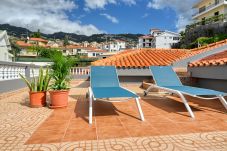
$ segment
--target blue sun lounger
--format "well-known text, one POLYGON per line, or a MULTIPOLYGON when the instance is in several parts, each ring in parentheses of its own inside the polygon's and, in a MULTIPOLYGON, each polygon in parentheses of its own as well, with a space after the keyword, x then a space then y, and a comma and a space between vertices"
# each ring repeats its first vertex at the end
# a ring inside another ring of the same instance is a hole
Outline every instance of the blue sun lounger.
POLYGON ((177 75, 170 66, 151 66, 150 69, 154 80, 156 85, 152 84, 149 87, 145 92, 144 90, 144 95, 147 95, 149 91, 153 88, 161 89, 168 92, 176 94, 181 98, 185 106, 189 113, 192 118, 196 118, 195 117, 187 101, 184 96, 184 95, 188 95, 194 97, 196 97, 202 99, 214 99, 219 98, 219 99, 227 111, 227 103, 223 96, 226 96, 226 93, 213 90, 188 86, 183 85, 177 75), (216 96, 214 97, 206 97, 204 96, 216 96))
POLYGON ((132 92, 120 86, 118 76, 116 70, 114 66, 91 66, 90 78, 89 97, 89 124, 92 124, 92 104, 93 100, 100 99, 119 98, 135 98, 136 102, 139 112, 141 120, 144 121, 144 117, 140 104, 139 100, 139 96, 132 92))

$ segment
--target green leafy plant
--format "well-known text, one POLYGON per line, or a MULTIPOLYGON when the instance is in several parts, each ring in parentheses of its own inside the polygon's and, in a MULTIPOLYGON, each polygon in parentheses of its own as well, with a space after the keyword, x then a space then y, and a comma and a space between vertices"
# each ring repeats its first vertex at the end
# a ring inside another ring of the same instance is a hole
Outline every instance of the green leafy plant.
POLYGON ((54 79, 52 86, 51 84, 51 89, 56 90, 67 90, 71 87, 69 87, 70 77, 70 70, 73 64, 73 59, 66 57, 59 53, 57 53, 52 56, 53 65, 51 66, 52 72, 51 77, 52 75, 53 81, 54 79))
POLYGON ((33 78, 30 80, 21 74, 19 74, 20 76, 24 81, 30 90, 32 92, 36 92, 47 91, 51 77, 49 73, 49 69, 47 68, 45 72, 45 76, 44 73, 43 68, 40 68, 39 71, 39 76, 37 77, 34 76, 34 72, 32 69, 33 78))

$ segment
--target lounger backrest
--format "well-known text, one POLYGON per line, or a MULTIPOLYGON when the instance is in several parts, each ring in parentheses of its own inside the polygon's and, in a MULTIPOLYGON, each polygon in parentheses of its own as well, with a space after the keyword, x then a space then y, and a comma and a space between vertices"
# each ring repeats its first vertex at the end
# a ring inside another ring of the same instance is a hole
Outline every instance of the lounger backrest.
POLYGON ((116 70, 117 69, 113 66, 91 66, 90 79, 91 83, 91 87, 117 87, 121 86, 119 84, 118 76, 116 70))
POLYGON ((174 72, 171 66, 151 66, 150 68, 154 79, 157 85, 160 86, 182 86, 182 84, 176 73, 174 72))

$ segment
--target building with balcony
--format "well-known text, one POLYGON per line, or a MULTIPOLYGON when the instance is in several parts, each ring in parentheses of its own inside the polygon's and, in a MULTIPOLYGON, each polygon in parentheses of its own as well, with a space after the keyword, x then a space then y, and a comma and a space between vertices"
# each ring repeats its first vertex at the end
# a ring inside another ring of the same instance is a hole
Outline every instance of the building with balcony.
POLYGON ((139 37, 139 42, 138 47, 141 48, 151 48, 151 44, 152 42, 153 36, 149 35, 147 35, 139 37))
POLYGON ((221 21, 222 22, 226 22, 227 6, 227 0, 201 0, 192 7, 195 9, 196 9, 196 13, 192 17, 195 23, 197 23, 199 22, 203 25, 213 22, 221 21))
POLYGON ((10 52, 9 54, 9 50, 11 50, 11 48, 8 36, 6 31, 0 31, 0 61, 4 61, 11 62, 12 60, 13 56, 10 52))
POLYGON ((116 39, 111 41, 110 41, 103 44, 102 49, 107 50, 109 52, 118 52, 122 50, 126 49, 126 42, 122 40, 116 39))
POLYGON ((180 34, 174 32, 168 31, 164 31, 157 29, 151 29, 150 31, 150 35, 146 35, 146 36, 139 37, 139 48, 171 48, 174 43, 178 43, 180 39, 180 34))

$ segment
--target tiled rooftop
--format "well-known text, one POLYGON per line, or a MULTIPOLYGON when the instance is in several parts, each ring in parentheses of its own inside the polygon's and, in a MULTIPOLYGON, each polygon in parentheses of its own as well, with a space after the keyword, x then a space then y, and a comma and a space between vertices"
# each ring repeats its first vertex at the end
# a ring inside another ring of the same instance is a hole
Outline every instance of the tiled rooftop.
POLYGON ((97 65, 103 66, 112 65, 118 67, 144 67, 158 65, 169 65, 177 61, 199 54, 203 52, 208 51, 213 49, 224 45, 227 44, 227 40, 223 40, 223 41, 218 42, 204 46, 199 48, 191 49, 165 49, 145 48, 133 50, 127 50, 124 52, 115 55, 104 59, 98 60, 92 63, 92 65, 97 65))
POLYGON ((32 37, 28 39, 31 41, 35 41, 47 43, 49 41, 42 38, 36 38, 32 37))
POLYGON ((73 81, 70 93, 69 104, 67 108, 52 110, 46 107, 40 108, 32 108, 28 107, 28 94, 24 91, 16 92, 15 94, 5 95, 0 99, 0 150, 92 150, 171 150, 216 150, 223 151, 227 150, 227 116, 224 108, 218 100, 212 100, 206 101, 192 98, 188 98, 190 105, 197 119, 192 120, 189 116, 182 102, 177 97, 163 94, 152 93, 144 98, 142 95, 143 90, 137 85, 131 83, 122 85, 138 93, 141 97, 141 104, 145 117, 145 122, 140 121, 135 102, 131 100, 127 102, 114 103, 98 101, 94 103, 94 115, 93 117, 94 123, 91 127, 88 123, 88 101, 85 96, 89 82, 77 81, 73 81))
POLYGON ((195 62, 190 63, 189 66, 190 67, 197 67, 212 66, 217 66, 226 65, 227 63, 227 51, 226 51, 219 53, 206 57, 205 58, 195 62))

